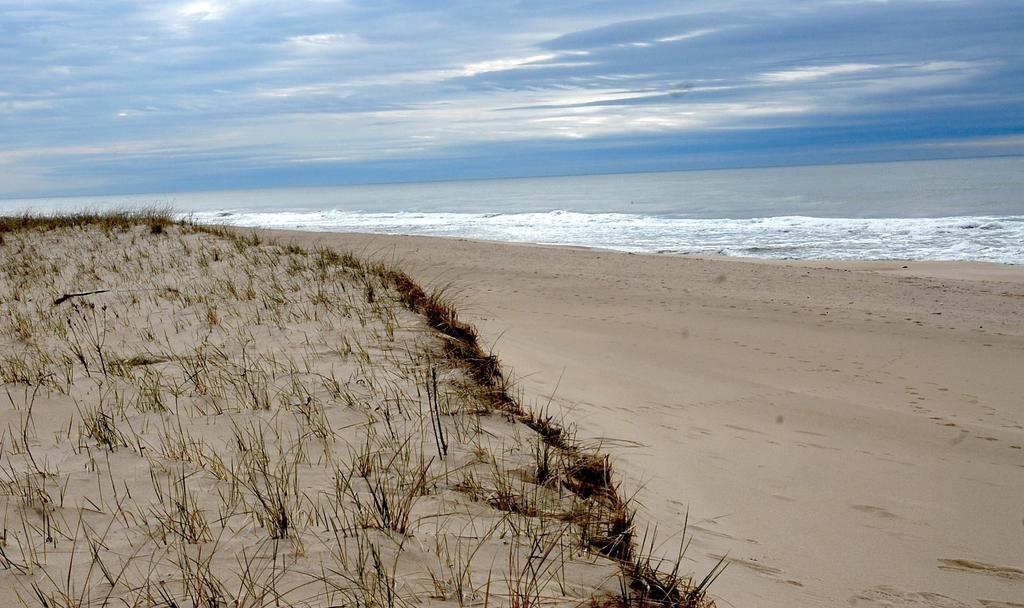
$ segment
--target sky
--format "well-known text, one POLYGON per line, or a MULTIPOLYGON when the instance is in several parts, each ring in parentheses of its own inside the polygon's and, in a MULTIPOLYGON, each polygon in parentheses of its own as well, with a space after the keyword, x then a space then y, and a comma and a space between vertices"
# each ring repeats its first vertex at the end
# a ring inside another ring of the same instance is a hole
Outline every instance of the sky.
POLYGON ((1024 1, 805 1, 508 1, 474 2, 243 0, 0 0, 0 199, 56 195, 150 192, 762 166, 1022 154, 1024 144, 1024 1))

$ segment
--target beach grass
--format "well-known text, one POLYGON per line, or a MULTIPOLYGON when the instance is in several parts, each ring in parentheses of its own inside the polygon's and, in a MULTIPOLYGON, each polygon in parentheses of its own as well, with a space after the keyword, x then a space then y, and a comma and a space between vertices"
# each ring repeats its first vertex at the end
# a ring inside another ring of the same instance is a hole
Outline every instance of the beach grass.
POLYGON ((654 534, 636 535, 633 499, 622 496, 609 456, 575 437, 572 426, 521 402, 512 380, 442 293, 430 293, 397 267, 332 249, 308 249, 267 238, 256 232, 177 221, 169 208, 0 217, 0 414, 0 495, 5 519, 0 544, 0 587, 11 601, 25 606, 321 606, 492 605, 709 606, 708 590, 722 564, 698 582, 680 572, 684 543, 674 564, 653 558, 654 534))

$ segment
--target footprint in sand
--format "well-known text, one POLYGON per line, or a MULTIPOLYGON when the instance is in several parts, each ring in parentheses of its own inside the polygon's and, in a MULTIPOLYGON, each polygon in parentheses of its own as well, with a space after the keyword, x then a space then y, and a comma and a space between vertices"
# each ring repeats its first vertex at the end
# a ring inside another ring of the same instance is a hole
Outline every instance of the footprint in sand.
POLYGON ((1024 582, 1024 570, 1012 567, 989 564, 988 563, 965 559, 956 559, 940 558, 938 560, 940 569, 961 571, 963 572, 983 574, 1018 582, 1024 582))
POLYGON ((848 600, 850 605, 863 608, 867 607, 888 608, 970 608, 969 605, 944 595, 928 592, 913 592, 890 586, 880 586, 859 593, 848 600))
POLYGON ((994 600, 978 599, 977 601, 985 608, 1024 608, 1024 603, 1019 603, 1015 602, 994 600))
POLYGON ((744 567, 771 578, 779 582, 802 588, 803 584, 796 580, 781 578, 783 571, 777 568, 763 564, 755 559, 731 558, 724 558, 719 555, 709 554, 709 556, 715 559, 727 559, 728 563, 744 567))
POLYGON ((731 429, 746 432, 752 433, 760 435, 766 434, 757 430, 737 425, 729 424, 725 424, 724 426, 731 429))
POLYGON ((840 448, 837 448, 816 443, 810 442, 793 442, 797 447, 806 448, 808 447, 822 450, 835 451, 841 451, 840 448))
POLYGON ((898 516, 881 507, 859 504, 849 505, 855 510, 887 519, 897 519, 898 516))
POLYGON ((797 429, 794 432, 807 435, 819 437, 826 437, 826 435, 825 434, 812 431, 802 430, 797 429))

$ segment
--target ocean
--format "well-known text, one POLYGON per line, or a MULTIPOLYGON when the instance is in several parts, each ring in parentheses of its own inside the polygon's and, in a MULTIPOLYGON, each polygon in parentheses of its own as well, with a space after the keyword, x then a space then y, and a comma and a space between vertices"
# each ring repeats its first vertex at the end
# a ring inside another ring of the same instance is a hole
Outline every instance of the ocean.
POLYGON ((993 158, 679 172, 622 174, 307 188, 288 188, 14 200, 0 201, 0 212, 9 213, 29 209, 40 212, 146 205, 170 205, 181 215, 199 221, 247 227, 421 235, 593 247, 645 253, 706 254, 784 259, 897 260, 964 260, 1024 264, 1024 157, 993 158))

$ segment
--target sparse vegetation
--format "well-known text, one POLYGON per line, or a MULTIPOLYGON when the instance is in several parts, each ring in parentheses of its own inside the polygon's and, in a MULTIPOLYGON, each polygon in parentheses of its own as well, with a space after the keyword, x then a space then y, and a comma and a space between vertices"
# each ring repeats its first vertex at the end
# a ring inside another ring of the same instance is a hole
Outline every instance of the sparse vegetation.
POLYGON ((0 409, 0 501, 4 501, 5 525, 0 540, 0 583, 10 601, 29 606, 404 606, 430 597, 451 604, 709 606, 706 590, 720 569, 697 584, 653 559, 648 537, 635 545, 632 504, 620 495, 608 457, 576 440, 573 431, 545 411, 532 413, 513 397, 511 381, 441 293, 428 293, 402 271, 341 252, 274 243, 258 234, 174 221, 167 209, 0 218, 0 390, 7 407, 0 409))

